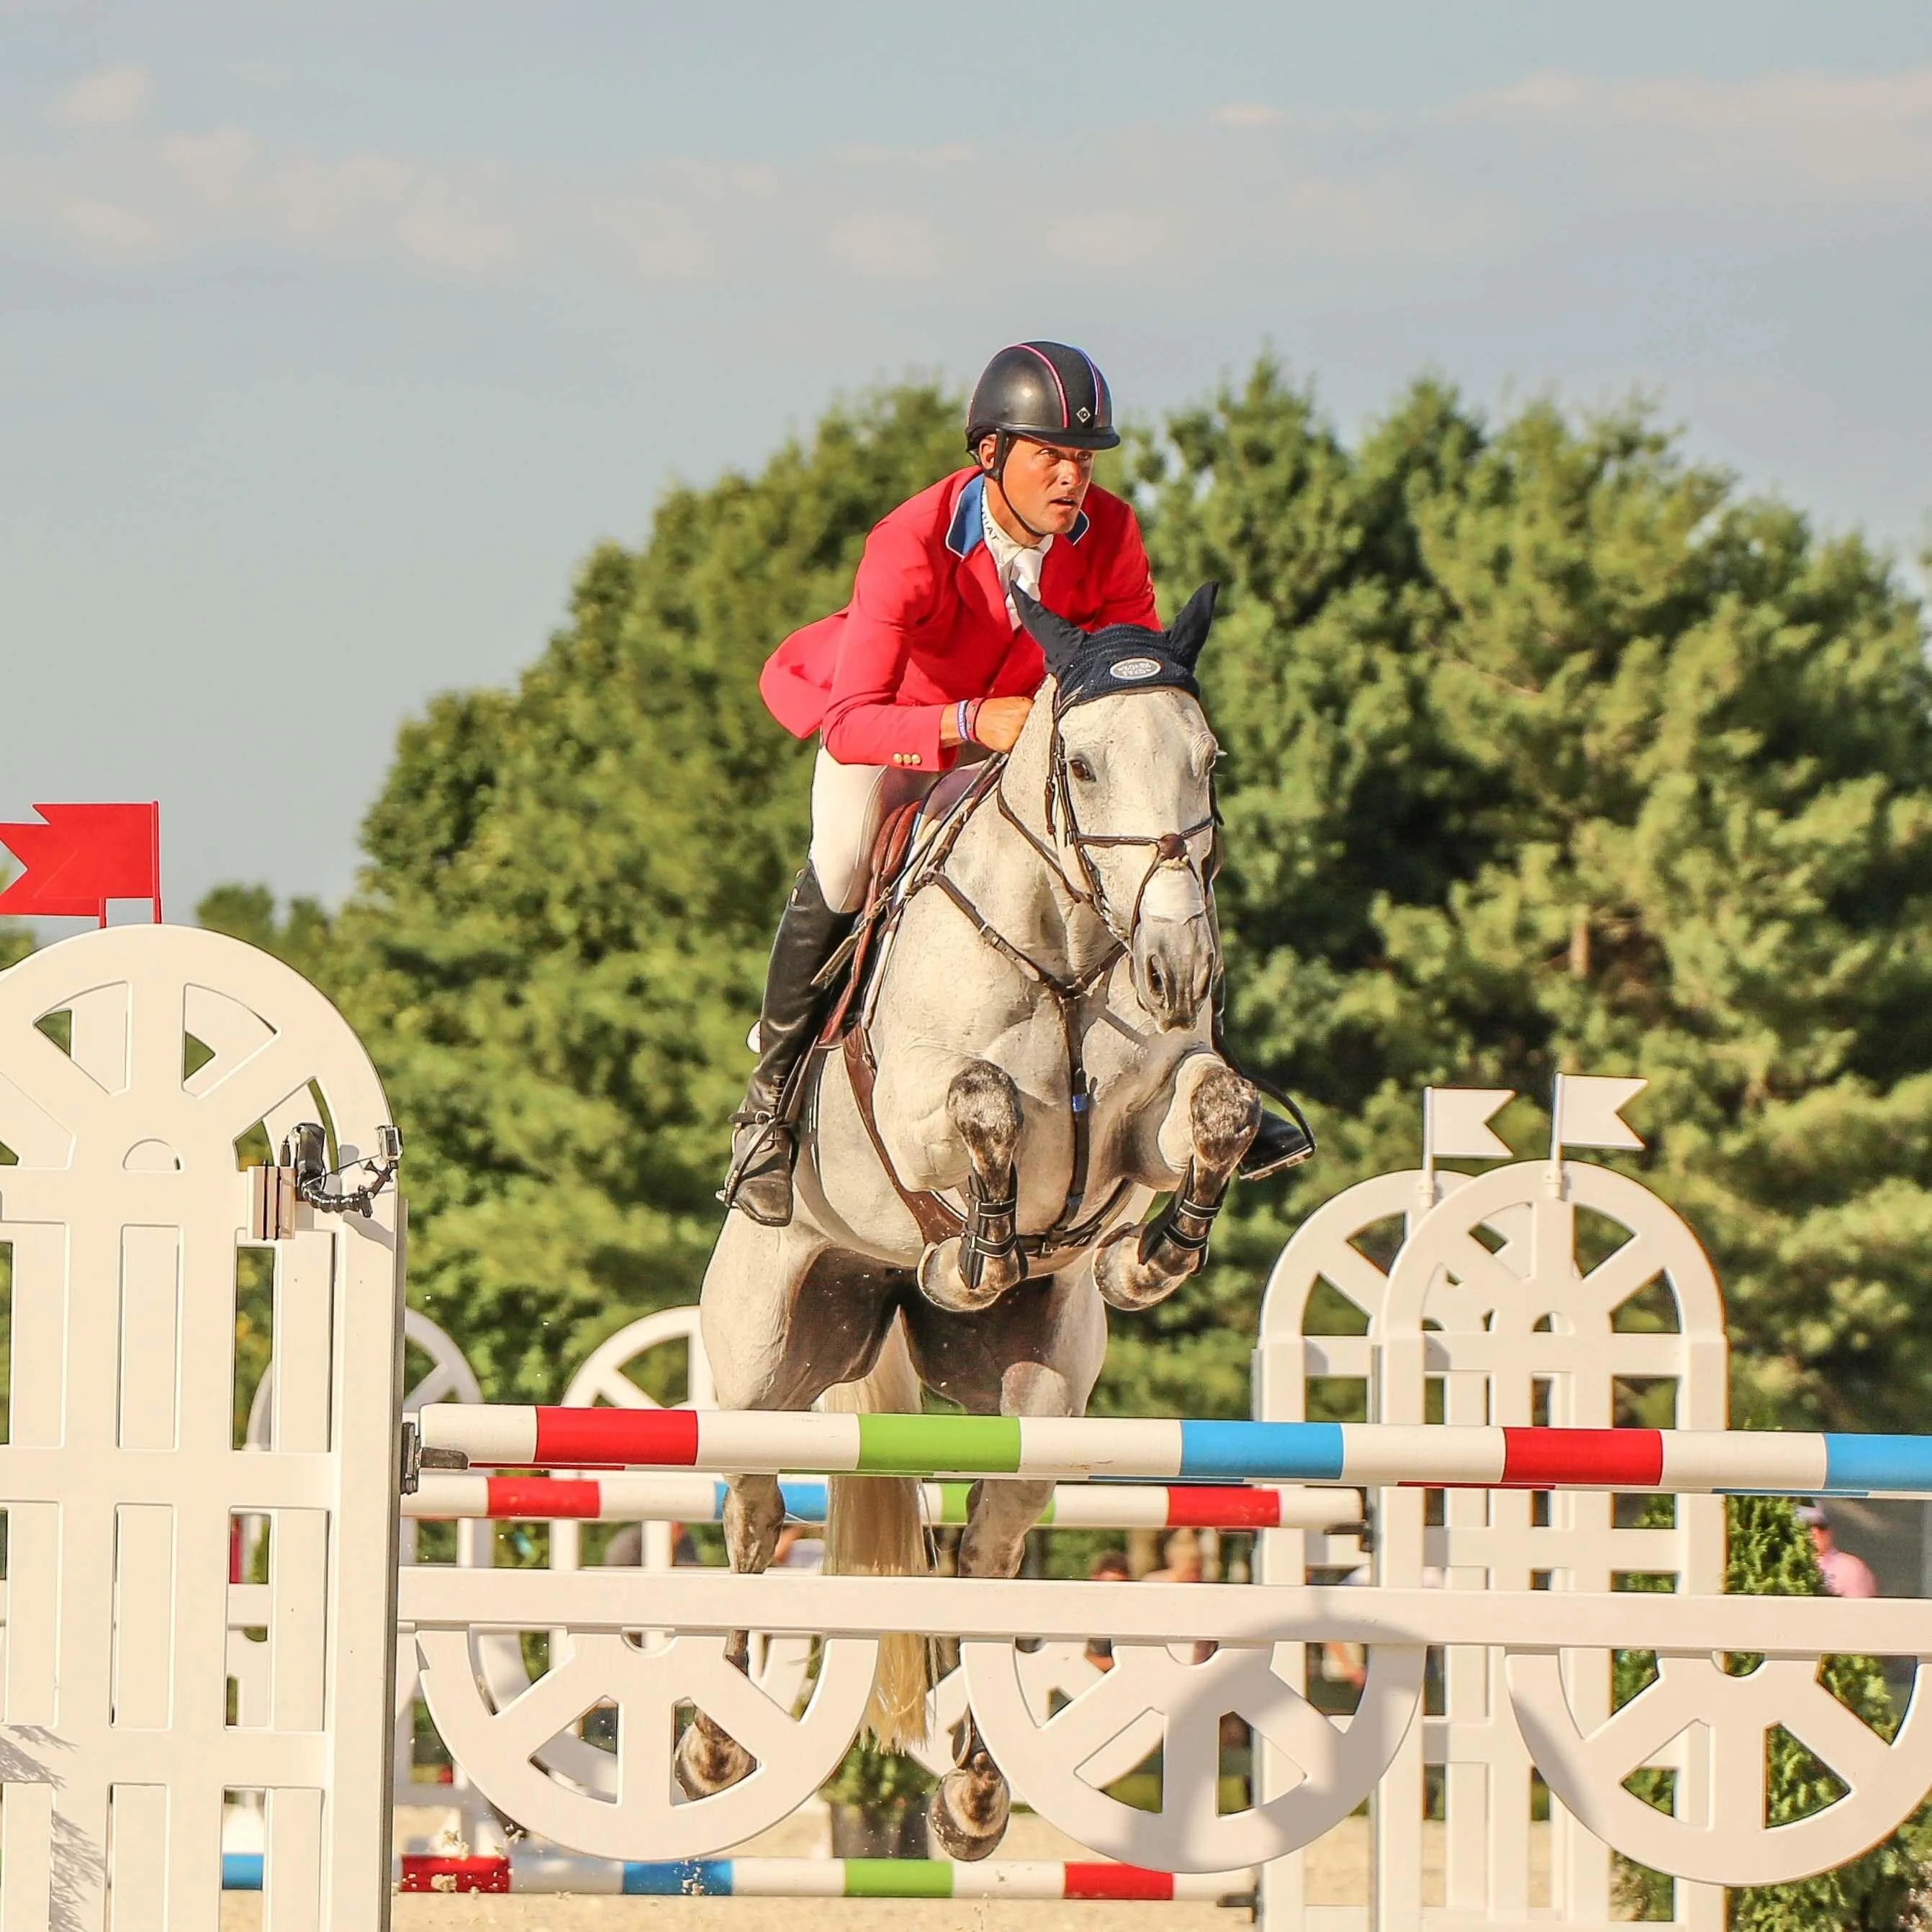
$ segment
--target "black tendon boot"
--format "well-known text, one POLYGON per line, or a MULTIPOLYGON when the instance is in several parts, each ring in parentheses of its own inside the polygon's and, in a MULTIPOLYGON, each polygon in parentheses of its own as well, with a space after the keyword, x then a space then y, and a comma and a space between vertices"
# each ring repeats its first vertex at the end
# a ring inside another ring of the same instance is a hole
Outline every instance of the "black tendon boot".
POLYGON ((785 907, 771 952, 759 1024, 758 1059, 740 1111, 734 1114, 731 1163, 719 1199, 764 1226, 783 1226, 791 1219, 796 1138, 784 1108, 790 1077, 808 1047, 822 1009, 824 994, 812 982, 851 928, 853 915, 836 912, 826 905, 815 874, 808 864, 798 877, 785 907))

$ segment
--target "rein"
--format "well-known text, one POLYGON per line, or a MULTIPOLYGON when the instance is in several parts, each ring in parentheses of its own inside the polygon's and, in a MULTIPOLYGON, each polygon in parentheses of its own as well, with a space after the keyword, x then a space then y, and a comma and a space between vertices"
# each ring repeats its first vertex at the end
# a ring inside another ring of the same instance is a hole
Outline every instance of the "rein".
MULTIPOLYGON (((990 758, 941 838, 896 896, 889 919, 895 926, 915 896, 928 886, 937 886, 970 922, 979 938, 1054 1000, 1065 1038, 1075 1147, 1069 1186, 1054 1225, 1041 1234, 1014 1237, 1021 1254, 1031 1260, 1048 1260, 1089 1247, 1133 1184, 1124 1177, 1095 1212, 1076 1222, 1084 1202, 1090 1161, 1093 1091, 1086 1073, 1078 1009, 1084 997, 1102 985, 1130 950, 1148 886, 1160 869, 1180 864, 1193 871, 1191 842, 1219 826, 1218 810, 1186 830, 1151 835, 1084 832, 1078 824, 1056 712, 1045 802, 1049 836, 1063 820, 1082 883, 1070 878, 1058 849, 1041 839, 1013 809, 1006 793, 1006 755, 990 758), (1023 836, 1071 899, 1089 906, 1100 919, 1112 943, 1096 963, 1076 976, 1063 977, 1041 964, 994 927, 946 869, 958 838, 990 796, 1003 818, 1023 836), (1124 926, 1115 919, 1087 848, 1148 847, 1153 854, 1124 926)), ((909 1190, 901 1183, 877 1126, 874 1097, 877 1074, 864 1013, 844 1041, 848 1072, 862 1120, 886 1175, 929 1244, 963 1233, 966 1217, 934 1192, 909 1190)), ((1216 869, 1212 851, 1198 878, 1205 898, 1216 869)))

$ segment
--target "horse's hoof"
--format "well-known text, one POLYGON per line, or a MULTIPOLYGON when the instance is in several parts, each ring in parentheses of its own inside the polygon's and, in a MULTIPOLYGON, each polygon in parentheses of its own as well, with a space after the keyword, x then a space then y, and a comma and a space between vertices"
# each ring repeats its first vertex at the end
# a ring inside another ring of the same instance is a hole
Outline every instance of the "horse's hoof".
POLYGON ((1142 1262, 1138 1253, 1142 1230, 1131 1227, 1112 1237, 1100 1250, 1094 1264, 1094 1280, 1105 1304, 1122 1312, 1140 1312, 1168 1298, 1195 1269, 1186 1264, 1198 1257, 1175 1256, 1180 1264, 1168 1269, 1142 1262))
POLYGON ((998 1846, 1007 1827, 1011 1801, 1006 1780, 983 1756, 971 1765, 950 1772, 934 1792, 928 1810, 928 1822, 932 1834, 946 1856, 957 1861, 971 1862, 986 1858, 998 1846))
POLYGON ((930 1304, 945 1312, 956 1314, 974 1313, 990 1306, 1012 1284, 995 1280, 990 1268, 977 1288, 967 1286, 960 1264, 964 1238, 956 1236, 943 1243, 928 1244, 918 1267, 917 1281, 921 1293, 930 1304))
POLYGON ((701 1715, 689 1724, 679 1741, 673 1766, 678 1785, 687 1798, 694 1800, 712 1796, 744 1779, 753 1768, 753 1760, 744 1748, 701 1715))

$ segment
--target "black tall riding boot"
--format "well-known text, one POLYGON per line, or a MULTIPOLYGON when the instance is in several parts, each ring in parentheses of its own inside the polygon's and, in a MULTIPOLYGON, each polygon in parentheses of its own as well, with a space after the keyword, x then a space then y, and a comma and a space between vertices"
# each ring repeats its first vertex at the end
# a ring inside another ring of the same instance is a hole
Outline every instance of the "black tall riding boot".
POLYGON ((731 1162, 720 1198, 761 1224, 782 1227, 789 1222, 793 1208, 792 1174, 796 1149, 795 1133, 784 1112, 788 1083, 809 1045, 824 1008, 824 994, 812 982, 851 928, 854 915, 835 911, 826 904, 814 873, 808 864, 799 876, 785 907, 771 953, 759 1024, 758 1059, 740 1109, 735 1114, 731 1162))

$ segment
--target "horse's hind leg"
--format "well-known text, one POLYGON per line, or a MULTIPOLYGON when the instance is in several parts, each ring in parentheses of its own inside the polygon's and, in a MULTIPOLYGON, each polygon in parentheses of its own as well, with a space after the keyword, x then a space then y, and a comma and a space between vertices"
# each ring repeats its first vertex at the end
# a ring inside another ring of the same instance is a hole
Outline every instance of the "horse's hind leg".
MULTIPOLYGON (((729 1408, 806 1408, 818 1391, 806 1352, 794 1342, 787 1318, 796 1286, 808 1275, 824 1244, 796 1218, 790 1227, 774 1229, 732 1214, 727 1216, 707 1270, 701 1300, 705 1351, 721 1402, 729 1408)), ((724 1514, 724 1535, 732 1570, 740 1574, 761 1573, 770 1563, 784 1516, 777 1478, 770 1475, 739 1476, 730 1480, 724 1514)), ((748 1775, 753 1761, 742 1746, 701 1711, 695 1715, 679 1740, 674 1762, 676 1779, 687 1797, 710 1796, 748 1775)), ((748 1670, 749 1634, 742 1630, 730 1634, 726 1654, 741 1670, 748 1670)))
MULTIPOLYGON (((929 1810, 931 1830, 948 1856, 961 1860, 983 1859, 997 1847, 1007 1826, 1011 1801, 1006 1780, 991 1756, 969 1711, 952 1769, 934 1792, 929 1810)), ((970 1492, 968 1523, 959 1550, 958 1573, 962 1576, 1010 1579, 1018 1574, 1027 1538, 1052 1496, 1053 1481, 998 1480, 976 1482, 970 1492)), ((1028 1360, 1009 1366, 1001 1380, 1000 1408, 1002 1414, 1063 1416, 1078 1414, 1083 1404, 1066 1377, 1051 1368, 1028 1360)))
MULTIPOLYGON (((785 1514, 777 1476, 764 1474, 735 1477, 730 1480, 724 1511, 724 1529, 731 1568, 736 1574, 760 1574, 770 1565, 785 1514)), ((694 1798, 712 1795, 748 1776, 754 1762, 748 1752, 703 1712, 698 1712, 680 1738, 674 1760, 675 1775, 686 1797, 694 1798)), ((725 1654, 738 1670, 749 1672, 749 1633, 739 1630, 731 1634, 725 1654)))
POLYGON ((969 1313, 986 1307, 1025 1277, 1025 1262, 1017 1242, 1018 1182, 1016 1156, 1022 1122, 1019 1092, 1010 1076, 988 1062, 975 1060, 962 1067, 950 1082, 945 1102, 948 1119, 966 1148, 971 1168, 968 1186, 971 1210, 964 1233, 928 1250, 920 1265, 919 1287, 928 1300, 947 1312, 969 1313))
MULTIPOLYGON (((862 1374, 876 1354, 892 1316, 890 1288, 904 1286, 862 1258, 839 1264, 800 1215, 785 1228, 771 1228, 738 1214, 728 1215, 706 1276, 701 1303, 705 1348, 721 1406, 730 1409, 805 1410, 831 1384, 862 1374), (808 1323, 795 1330, 793 1316, 800 1307, 809 1311, 808 1323)), ((740 1575, 763 1572, 770 1564, 784 1514, 778 1479, 772 1474, 730 1477, 723 1516, 730 1568, 740 1575)), ((752 1768, 750 1754, 701 1712, 686 1728, 678 1744, 674 1770, 687 1796, 705 1797, 741 1780, 752 1768)), ((732 1632, 726 1654, 740 1670, 748 1670, 749 1635, 732 1632)))

